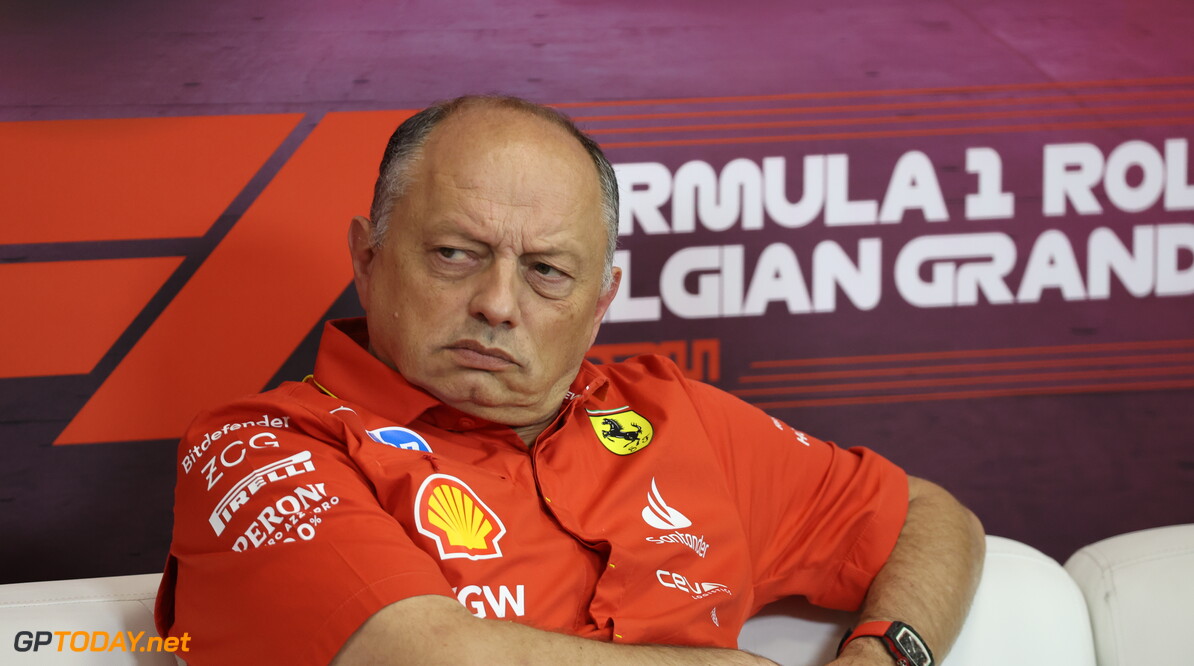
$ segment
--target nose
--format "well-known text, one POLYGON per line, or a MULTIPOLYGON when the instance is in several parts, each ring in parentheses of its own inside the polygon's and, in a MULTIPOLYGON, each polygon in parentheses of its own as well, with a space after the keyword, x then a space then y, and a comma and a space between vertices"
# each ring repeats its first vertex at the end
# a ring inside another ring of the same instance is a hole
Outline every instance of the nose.
POLYGON ((469 305, 472 316, 492 327, 513 327, 517 325, 518 310, 519 276, 516 262, 500 260, 492 261, 488 269, 473 276, 476 286, 469 305))

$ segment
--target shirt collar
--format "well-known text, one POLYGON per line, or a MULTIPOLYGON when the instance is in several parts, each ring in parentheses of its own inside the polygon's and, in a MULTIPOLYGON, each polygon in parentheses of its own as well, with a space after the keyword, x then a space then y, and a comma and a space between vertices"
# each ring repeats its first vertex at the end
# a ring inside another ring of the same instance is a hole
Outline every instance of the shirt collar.
POLYGON ((441 404, 434 396, 408 382, 398 372, 381 362, 368 351, 368 333, 364 317, 329 321, 325 323, 314 371, 314 379, 319 387, 335 397, 360 406, 399 424, 406 424, 414 421, 426 410, 441 404))

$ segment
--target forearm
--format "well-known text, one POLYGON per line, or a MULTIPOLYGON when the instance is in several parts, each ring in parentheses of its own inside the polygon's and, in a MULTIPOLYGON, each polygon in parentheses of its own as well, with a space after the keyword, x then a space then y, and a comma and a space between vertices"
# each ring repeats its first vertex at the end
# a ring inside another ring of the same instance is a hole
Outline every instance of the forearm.
POLYGON ((408 599, 382 609, 351 637, 333 663, 337 666, 398 663, 441 664, 533 664, 582 666, 588 664, 657 664, 666 666, 691 664, 738 665, 773 664, 769 660, 741 651, 728 649, 614 644, 540 630, 511 622, 475 618, 456 602, 445 597, 426 596, 408 599))
MULTIPOLYGON (((940 487, 920 479, 909 478, 910 501, 907 519, 892 554, 871 585, 862 609, 859 623, 875 620, 900 620, 912 626, 919 632, 938 660, 945 656, 961 629, 980 576, 985 550, 985 541, 981 525, 976 517, 940 487)), ((891 663, 890 658, 878 659, 874 655, 884 655, 879 640, 866 639, 851 642, 840 663, 891 663)))

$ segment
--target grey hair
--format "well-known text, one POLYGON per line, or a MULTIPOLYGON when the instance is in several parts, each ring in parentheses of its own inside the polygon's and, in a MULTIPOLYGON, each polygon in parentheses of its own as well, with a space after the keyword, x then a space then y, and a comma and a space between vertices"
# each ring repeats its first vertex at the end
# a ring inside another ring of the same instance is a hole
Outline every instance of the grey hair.
POLYGON ((405 194, 413 179, 414 168, 433 129, 441 122, 463 108, 486 105, 517 110, 547 121, 564 129, 580 143, 590 157, 597 171, 602 199, 602 213, 607 229, 603 282, 603 290, 608 289, 612 282, 612 269, 618 234, 619 195, 615 171, 597 143, 578 128, 568 116, 555 109, 512 96, 470 95, 435 103, 403 122, 391 136, 380 164, 370 212, 373 225, 372 246, 377 247, 384 243, 394 203, 405 194))

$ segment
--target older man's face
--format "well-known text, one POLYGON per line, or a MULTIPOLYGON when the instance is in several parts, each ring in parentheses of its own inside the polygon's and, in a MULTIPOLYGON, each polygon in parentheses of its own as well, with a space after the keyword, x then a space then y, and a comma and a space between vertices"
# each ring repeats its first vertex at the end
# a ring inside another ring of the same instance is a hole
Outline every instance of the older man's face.
POLYGON ((497 107, 461 110, 434 129, 414 170, 414 181, 392 210, 387 236, 381 247, 370 251, 362 243, 369 223, 361 218, 353 222, 353 251, 358 291, 367 313, 372 353, 414 383, 462 411, 512 426, 538 425, 555 416, 617 287, 602 290, 606 236, 599 183, 591 160, 580 145, 562 129, 523 113, 497 107))

